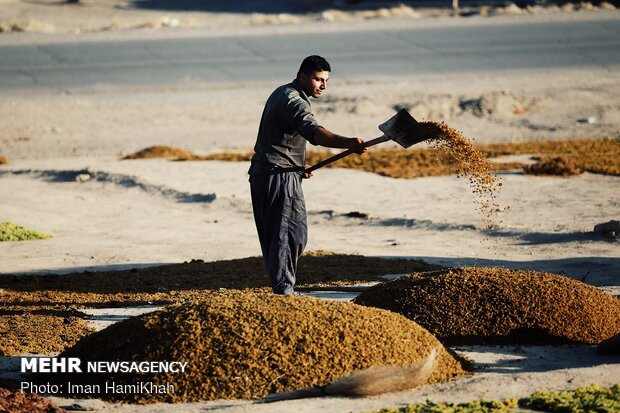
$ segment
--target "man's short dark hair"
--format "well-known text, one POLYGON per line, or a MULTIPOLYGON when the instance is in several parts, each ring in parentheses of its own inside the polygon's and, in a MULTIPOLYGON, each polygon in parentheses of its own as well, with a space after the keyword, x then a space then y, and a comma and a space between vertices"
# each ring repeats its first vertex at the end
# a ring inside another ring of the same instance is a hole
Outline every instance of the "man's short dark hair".
POLYGON ((298 73, 303 73, 309 75, 316 71, 326 71, 331 72, 331 68, 327 60, 320 56, 316 55, 312 55, 305 58, 302 63, 299 69, 298 73))

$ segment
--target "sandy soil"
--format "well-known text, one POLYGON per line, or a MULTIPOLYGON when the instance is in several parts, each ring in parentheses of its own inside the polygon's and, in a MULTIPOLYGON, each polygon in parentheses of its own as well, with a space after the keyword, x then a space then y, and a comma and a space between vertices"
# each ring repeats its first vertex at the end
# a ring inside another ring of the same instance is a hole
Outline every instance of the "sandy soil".
MULTIPOLYGON (((244 86, 223 84, 212 90, 201 84, 118 90, 104 87, 77 91, 19 92, 5 93, 0 103, 0 153, 9 159, 9 164, 0 166, 2 218, 55 236, 50 240, 0 244, 0 274, 62 272, 179 262, 196 258, 212 260, 252 256, 260 253, 252 218, 245 163, 207 162, 173 162, 161 160, 119 161, 120 156, 155 144, 173 145, 199 153, 251 149, 264 99, 275 85, 258 83, 244 86), (241 92, 250 104, 240 107, 230 98, 241 92)), ((560 272, 620 295, 620 243, 591 234, 594 225, 620 217, 620 177, 587 174, 563 179, 525 176, 519 172, 502 173, 503 189, 499 196, 498 229, 483 233, 483 217, 477 213, 465 180, 449 177, 397 180, 352 170, 319 170, 305 185, 310 227, 309 250, 320 249, 377 256, 414 257, 445 265, 501 266, 560 272), (352 210, 368 214, 368 220, 343 216, 352 210)), ((317 116, 325 126, 344 133, 373 138, 378 124, 390 117, 396 105, 408 107, 420 117, 445 120, 480 143, 534 140, 615 137, 620 134, 620 75, 619 71, 554 71, 543 73, 524 71, 514 73, 415 77, 364 83, 344 83, 335 79, 325 97, 315 105, 317 116), (476 112, 462 103, 475 99, 484 111, 476 112)), ((258 405, 240 400, 169 406, 111 406, 99 401, 60 401, 60 405, 78 403, 98 411, 272 411, 364 411, 426 400, 451 401, 525 396, 536 390, 570 389, 593 383, 611 385, 620 382, 619 359, 596 356, 590 346, 552 347, 473 347, 460 349, 481 368, 475 376, 455 382, 364 400, 329 398, 258 405)), ((143 22, 148 10, 126 11, 87 1, 79 12, 89 15, 94 27, 103 22, 114 25, 114 15, 124 22, 143 22)), ((37 10, 30 3, 2 0, 4 21, 9 10, 38 19, 37 10)), ((54 23, 56 31, 75 32, 75 15, 62 13, 54 23)), ((33 37, 11 33, 10 42, 29 42, 33 37)), ((218 23, 224 28, 234 16, 224 13, 218 23)), ((128 36, 153 36, 150 31, 127 31, 128 36)), ((67 11, 69 5, 37 5, 67 11)))

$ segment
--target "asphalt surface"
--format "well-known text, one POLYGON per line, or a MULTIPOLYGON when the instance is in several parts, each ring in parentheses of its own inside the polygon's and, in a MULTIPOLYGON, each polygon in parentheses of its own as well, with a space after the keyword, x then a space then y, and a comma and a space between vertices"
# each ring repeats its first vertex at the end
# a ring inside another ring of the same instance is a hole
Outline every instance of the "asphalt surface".
POLYGON ((385 26, 379 29, 301 33, 293 31, 276 34, 256 32, 259 34, 149 40, 101 41, 23 45, 3 45, 0 36, 0 91, 51 89, 67 90, 97 86, 155 85, 180 85, 198 82, 215 83, 240 83, 258 81, 280 81, 291 76, 291 67, 297 67, 302 56, 319 53, 332 62, 334 75, 343 80, 368 79, 439 73, 488 72, 525 69, 590 68, 617 70, 620 65, 620 18, 612 14, 609 19, 584 21, 532 22, 512 22, 508 24, 473 24, 391 28, 385 26))

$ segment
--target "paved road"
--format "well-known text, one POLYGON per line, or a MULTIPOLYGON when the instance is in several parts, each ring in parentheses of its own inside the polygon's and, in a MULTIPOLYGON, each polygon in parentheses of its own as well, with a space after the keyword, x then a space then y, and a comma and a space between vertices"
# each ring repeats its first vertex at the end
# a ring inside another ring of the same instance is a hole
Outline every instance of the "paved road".
POLYGON ((297 67, 301 56, 318 52, 331 60, 339 79, 371 79, 375 77, 404 76, 412 74, 449 73, 468 71, 496 71, 527 68, 604 68, 616 71, 620 66, 620 19, 612 15, 609 20, 530 23, 444 25, 440 27, 383 28, 366 31, 344 31, 307 34, 297 33, 175 39, 116 41, 27 45, 3 45, 0 37, 0 90, 33 89, 68 89, 98 85, 153 85, 189 83, 197 81, 243 83, 253 81, 280 81, 291 76, 291 67, 297 67))

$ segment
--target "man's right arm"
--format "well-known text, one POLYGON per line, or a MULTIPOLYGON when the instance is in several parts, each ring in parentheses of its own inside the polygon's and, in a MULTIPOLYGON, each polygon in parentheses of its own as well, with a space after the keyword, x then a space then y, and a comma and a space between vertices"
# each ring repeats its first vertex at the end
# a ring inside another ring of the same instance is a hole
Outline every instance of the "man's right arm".
POLYGON ((326 147, 335 148, 352 149, 354 153, 360 154, 365 153, 367 149, 363 140, 359 138, 351 137, 351 138, 338 135, 319 125, 315 130, 313 138, 315 144, 326 147))

